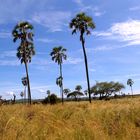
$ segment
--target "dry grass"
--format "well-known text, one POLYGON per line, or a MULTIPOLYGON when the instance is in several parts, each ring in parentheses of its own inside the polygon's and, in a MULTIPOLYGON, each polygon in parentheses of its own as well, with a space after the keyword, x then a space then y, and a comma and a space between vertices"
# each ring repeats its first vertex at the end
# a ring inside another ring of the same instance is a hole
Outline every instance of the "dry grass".
POLYGON ((0 107, 0 139, 3 140, 95 140, 140 140, 140 98, 135 98, 131 99, 120 99, 108 101, 94 101, 91 105, 87 102, 82 102, 74 103, 76 102, 67 103, 63 106, 59 104, 53 106, 47 105, 34 105, 30 106, 20 105, 6 105, 0 107))

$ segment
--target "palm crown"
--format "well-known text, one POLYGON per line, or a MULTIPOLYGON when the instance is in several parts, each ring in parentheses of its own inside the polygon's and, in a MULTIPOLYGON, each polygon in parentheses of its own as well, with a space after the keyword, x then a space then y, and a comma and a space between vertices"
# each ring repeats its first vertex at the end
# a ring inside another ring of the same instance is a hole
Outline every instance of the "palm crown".
POLYGON ((132 79, 128 79, 127 81, 127 85, 132 86, 134 83, 132 79))
POLYGON ((66 53, 65 55, 66 49, 61 46, 53 48, 52 52, 49 54, 52 56, 52 60, 59 64, 62 64, 63 63, 63 59, 66 60, 67 58, 66 53))
MULTIPOLYGON (((94 29, 95 28, 95 24, 93 22, 91 17, 85 15, 85 13, 80 13, 78 14, 77 14, 75 18, 72 19, 69 26, 73 29, 72 34, 77 33, 75 32, 80 31, 80 32, 82 36, 85 32, 87 35, 90 34, 90 29, 94 29)), ((80 39, 81 41, 81 36, 80 39)))
POLYGON ((16 42, 19 38, 21 41, 19 48, 18 46, 17 52, 17 56, 21 61, 21 63, 25 62, 28 63, 26 62, 31 62, 31 58, 33 54, 34 55, 35 54, 33 40, 33 33, 30 31, 34 28, 33 27, 30 23, 26 22, 22 22, 18 24, 17 24, 14 29, 12 33, 13 37, 14 37, 13 41, 16 42))

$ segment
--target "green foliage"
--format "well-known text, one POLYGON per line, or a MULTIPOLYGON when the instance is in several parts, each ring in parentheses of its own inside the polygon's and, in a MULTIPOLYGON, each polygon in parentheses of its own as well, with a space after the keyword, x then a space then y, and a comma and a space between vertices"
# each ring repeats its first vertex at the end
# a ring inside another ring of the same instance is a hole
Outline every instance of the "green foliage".
POLYGON ((22 64, 23 62, 26 63, 31 62, 31 58, 34 54, 35 55, 34 45, 33 42, 33 38, 34 34, 30 31, 34 28, 33 27, 29 22, 22 22, 18 24, 17 24, 13 30, 12 34, 13 36, 13 41, 15 42, 19 39, 21 41, 19 46, 17 50, 17 56, 21 61, 22 64))
MULTIPOLYGON (((76 17, 72 19, 69 25, 69 26, 72 30, 72 34, 77 33, 77 31, 80 31, 81 34, 86 33, 87 35, 90 34, 90 29, 94 29, 95 28, 95 24, 93 22, 92 18, 88 16, 84 13, 80 13, 76 15, 76 17)), ((81 41, 81 38, 80 39, 81 41)))
POLYGON ((100 99, 106 98, 112 95, 113 93, 115 96, 115 93, 121 91, 121 89, 125 88, 124 85, 118 82, 97 82, 96 85, 94 85, 91 89, 91 93, 94 93, 94 95, 100 95, 100 99))
POLYGON ((58 66, 59 65, 63 63, 63 59, 66 60, 67 58, 66 54, 64 53, 66 53, 66 49, 61 46, 57 46, 59 47, 54 47, 51 53, 50 54, 52 58, 52 60, 56 62, 57 64, 58 62, 58 66))

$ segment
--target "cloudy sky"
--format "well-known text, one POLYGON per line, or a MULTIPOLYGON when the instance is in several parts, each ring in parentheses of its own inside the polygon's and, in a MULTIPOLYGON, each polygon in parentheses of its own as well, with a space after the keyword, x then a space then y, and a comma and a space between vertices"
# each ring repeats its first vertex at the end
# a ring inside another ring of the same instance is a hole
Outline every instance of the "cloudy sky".
POLYGON ((134 92, 137 93, 140 91, 140 5, 139 0, 117 0, 119 1, 111 0, 63 0, 11 0, 1 0, 0 7, 0 80, 0 94, 5 98, 12 98, 12 93, 15 93, 19 99, 20 98, 19 94, 24 88, 21 83, 21 79, 25 74, 25 68, 16 57, 16 50, 18 46, 18 43, 13 43, 11 32, 16 24, 20 21, 29 21, 34 27, 34 35, 35 33, 34 41, 36 53, 29 65, 29 72, 31 84, 32 96, 34 98, 44 98, 46 95, 46 90, 50 90, 59 96, 59 87, 57 87, 55 83, 56 79, 59 75, 59 69, 58 65, 51 61, 50 53, 53 47, 61 45, 67 49, 67 54, 68 58, 66 62, 65 61, 63 66, 64 82, 64 87, 73 90, 77 84, 81 84, 84 91, 86 88, 86 80, 85 71, 82 48, 79 39, 79 34, 72 36, 69 27, 70 20, 79 12, 86 12, 86 14, 92 17, 97 29, 93 30, 91 35, 86 37, 86 47, 88 58, 91 86, 95 84, 96 81, 119 81, 126 85, 124 92, 128 93, 130 89, 126 84, 127 78, 132 78, 134 81, 134 92))

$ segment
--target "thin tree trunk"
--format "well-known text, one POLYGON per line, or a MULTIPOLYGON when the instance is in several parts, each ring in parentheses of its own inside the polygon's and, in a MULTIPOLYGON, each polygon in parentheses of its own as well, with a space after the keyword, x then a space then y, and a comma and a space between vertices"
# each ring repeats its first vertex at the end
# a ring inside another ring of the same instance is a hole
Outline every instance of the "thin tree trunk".
POLYGON ((60 75, 62 79, 62 84, 60 88, 62 97, 62 106, 64 102, 63 97, 63 83, 62 70, 62 64, 60 62, 60 75))
POLYGON ((25 63, 26 72, 27 80, 28 85, 27 83, 28 87, 28 102, 31 106, 31 96, 30 85, 28 72, 28 67, 26 61, 25 63))
POLYGON ((90 85, 89 79, 88 66, 87 58, 86 53, 85 47, 85 43, 82 32, 81 34, 81 38, 80 36, 82 44, 82 46, 84 55, 85 65, 86 71, 87 83, 88 87, 89 99, 90 104, 91 102, 91 98, 90 85))
POLYGON ((24 101, 26 105, 26 87, 25 85, 24 94, 24 101))
POLYGON ((131 94, 133 98, 133 91, 132 86, 130 86, 131 88, 131 94))

